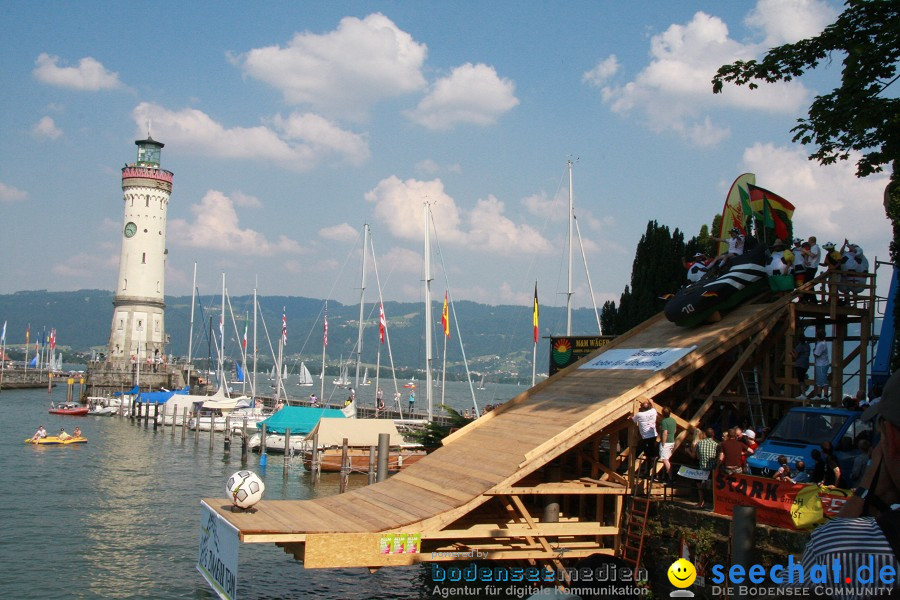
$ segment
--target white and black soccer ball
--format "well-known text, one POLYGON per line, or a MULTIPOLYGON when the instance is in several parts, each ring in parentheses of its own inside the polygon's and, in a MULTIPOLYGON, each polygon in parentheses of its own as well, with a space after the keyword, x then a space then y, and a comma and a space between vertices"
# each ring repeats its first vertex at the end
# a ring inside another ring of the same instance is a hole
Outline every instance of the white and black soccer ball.
POLYGON ((228 478, 226 485, 226 491, 235 506, 244 509, 250 508, 262 499, 265 489, 264 481, 254 472, 247 470, 242 470, 235 473, 228 478))

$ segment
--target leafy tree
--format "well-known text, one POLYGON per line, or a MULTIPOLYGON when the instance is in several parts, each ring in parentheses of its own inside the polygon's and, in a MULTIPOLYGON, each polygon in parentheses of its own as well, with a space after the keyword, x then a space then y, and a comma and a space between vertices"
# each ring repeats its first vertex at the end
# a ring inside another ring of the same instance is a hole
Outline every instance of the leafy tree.
POLYGON ((616 305, 614 301, 606 301, 601 308, 600 320, 601 318, 601 327, 603 332, 609 334, 616 332, 617 310, 616 305))
POLYGON ((795 141, 818 146, 810 157, 825 165, 848 159, 850 151, 859 151, 863 155, 857 163, 857 176, 863 177, 882 171, 883 166, 896 160, 900 151, 900 99, 882 96, 882 92, 897 80, 898 61, 900 57, 900 4, 895 0, 847 0, 844 12, 818 36, 770 49, 762 60, 739 61, 720 67, 712 81, 714 93, 720 93, 726 81, 756 89, 759 81, 768 82, 789 81, 831 58, 832 53, 839 52, 844 54, 841 85, 827 94, 817 97, 810 106, 808 118, 801 118, 793 129, 795 141))
MULTIPOLYGON (((884 91, 897 81, 900 56, 900 3, 895 0, 846 0, 844 12, 818 36, 770 49, 762 60, 739 61, 720 67, 712 81, 713 93, 720 93, 726 81, 756 89, 758 80, 767 83, 793 80, 838 52, 844 56, 840 85, 829 93, 815 98, 809 109, 807 118, 801 118, 793 129, 795 142, 816 145, 809 158, 825 165, 848 159, 851 151, 860 151, 861 157, 856 164, 858 178, 882 171, 885 165, 891 165, 891 181, 885 195, 885 210, 892 223, 894 235, 890 251, 893 264, 900 264, 900 136, 900 98, 885 96, 884 91)), ((900 303, 895 306, 895 329, 894 368, 900 366, 897 342, 900 336, 900 303)))

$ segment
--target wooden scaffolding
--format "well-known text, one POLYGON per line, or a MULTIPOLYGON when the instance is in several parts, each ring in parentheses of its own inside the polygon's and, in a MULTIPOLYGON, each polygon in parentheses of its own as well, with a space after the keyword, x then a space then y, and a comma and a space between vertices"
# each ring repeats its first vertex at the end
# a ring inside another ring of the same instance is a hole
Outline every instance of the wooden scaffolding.
MULTIPOLYGON (((857 357, 864 375, 874 301, 874 283, 849 306, 799 303, 820 281, 774 300, 770 297, 741 305, 718 322, 691 329, 679 328, 658 315, 619 337, 586 360, 617 349, 692 348, 682 359, 659 371, 617 369, 605 370, 581 368, 585 360, 564 370, 444 439, 444 446, 385 481, 335 496, 301 501, 261 501, 253 510, 234 513, 227 498, 208 498, 203 502, 237 529, 243 543, 275 543, 309 568, 374 567, 457 560, 468 554, 479 558, 554 567, 597 553, 621 555, 624 542, 623 502, 636 483, 633 453, 635 434, 631 418, 642 398, 670 407, 679 427, 678 442, 685 440, 687 431, 730 410, 749 418, 748 396, 739 383, 742 370, 755 369, 762 418, 774 418, 796 394, 790 352, 799 326, 828 326, 836 368, 857 357), (420 535, 422 549, 417 553, 390 554, 378 552, 385 533, 420 535), (864 333, 854 338, 858 344, 848 352, 848 332, 856 322, 864 333)), ((835 368, 835 396, 840 398, 842 369, 835 368)))

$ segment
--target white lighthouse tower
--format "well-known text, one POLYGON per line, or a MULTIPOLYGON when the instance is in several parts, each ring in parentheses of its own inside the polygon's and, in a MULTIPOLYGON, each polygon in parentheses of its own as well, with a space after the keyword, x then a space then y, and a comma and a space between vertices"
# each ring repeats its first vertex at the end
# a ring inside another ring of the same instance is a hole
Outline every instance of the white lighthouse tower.
POLYGON ((173 173, 160 168, 160 155, 164 144, 152 139, 148 132, 147 139, 134 141, 138 148, 136 162, 126 165, 122 170, 122 185, 124 208, 120 262, 113 303, 114 309, 108 347, 108 361, 114 364, 125 365, 139 361, 145 364, 148 358, 153 361, 164 356, 167 341, 164 318, 164 308, 167 210, 173 182, 173 173))

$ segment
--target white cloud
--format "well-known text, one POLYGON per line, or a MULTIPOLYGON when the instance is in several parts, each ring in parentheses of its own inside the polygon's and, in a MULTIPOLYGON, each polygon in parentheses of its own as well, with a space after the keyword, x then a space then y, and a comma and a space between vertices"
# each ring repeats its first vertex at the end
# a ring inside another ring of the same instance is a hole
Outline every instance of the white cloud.
POLYGON ((278 116, 273 120, 287 139, 300 141, 305 145, 315 150, 316 154, 331 153, 343 156, 349 163, 358 165, 366 161, 371 156, 366 136, 350 132, 340 128, 332 122, 319 115, 308 113, 303 114, 293 113, 286 120, 278 116))
POLYGON ((62 130, 57 127, 53 118, 49 116, 45 116, 34 125, 32 129, 32 134, 36 137, 45 137, 51 139, 57 139, 63 135, 62 130))
POLYGON ((761 31, 765 37, 762 43, 767 48, 794 42, 817 35, 836 19, 838 14, 829 3, 819 0, 758 0, 756 7, 745 17, 745 22, 748 26, 761 31))
POLYGON ((547 253, 553 250, 552 244, 531 226, 515 223, 504 214, 504 203, 490 194, 487 199, 480 199, 468 216, 471 229, 468 235, 467 246, 482 249, 490 253, 508 256, 513 255, 537 253, 547 253))
POLYGON ((262 208, 262 203, 260 199, 254 196, 238 191, 232 192, 231 197, 235 205, 244 208, 262 208))
POLYGON ((93 91, 119 89, 125 87, 119 79, 117 73, 108 71, 100 62, 91 57, 86 57, 79 60, 77 67, 60 67, 58 64, 60 60, 58 56, 52 56, 46 53, 41 53, 35 61, 36 67, 32 73, 38 80, 51 85, 85 91, 93 91))
POLYGON ((178 111, 172 111, 160 106, 144 102, 133 109, 132 116, 142 136, 148 119, 152 121, 154 134, 158 139, 164 139, 166 143, 212 156, 228 158, 250 158, 276 161, 296 170, 308 170, 335 155, 341 156, 349 162, 356 163, 368 157, 368 149, 360 136, 342 131, 321 118, 309 115, 284 119, 277 117, 273 120, 282 133, 264 126, 227 128, 222 125, 200 110, 188 108, 178 111))
POLYGON ((462 172, 461 166, 457 163, 442 165, 430 158, 421 161, 414 166, 415 170, 420 173, 430 176, 436 175, 443 172, 454 173, 458 174, 462 172))
POLYGON ((12 203, 26 199, 28 196, 27 192, 18 189, 12 186, 7 185, 0 181, 0 203, 12 203))
POLYGON ((421 70, 427 54, 427 45, 416 43, 411 35, 401 30, 386 16, 376 13, 363 18, 346 17, 341 20, 336 30, 323 34, 307 32, 297 33, 285 47, 273 46, 254 49, 231 60, 241 66, 244 74, 268 84, 281 92, 286 102, 297 105, 308 105, 323 113, 362 118, 371 105, 381 100, 422 90, 427 85, 421 70))
POLYGON ((61 261, 51 266, 51 271, 55 276, 71 278, 81 281, 94 278, 100 267, 112 274, 119 265, 119 256, 118 251, 94 255, 82 252, 71 256, 67 256, 61 261))
MULTIPOLYGON (((379 258, 379 264, 383 265, 380 270, 388 272, 388 278, 392 274, 399 273, 409 273, 413 274, 422 272, 424 259, 422 254, 405 248, 395 247, 389 250, 385 255, 379 258)), ((384 283, 386 288, 387 283, 387 279, 384 283)))
POLYGON ((328 240, 342 242, 347 242, 351 243, 359 237, 359 230, 346 223, 341 223, 341 224, 329 227, 321 228, 318 233, 320 237, 328 240))
POLYGON ((746 149, 743 155, 742 167, 756 174, 757 184, 784 197, 796 206, 793 219, 795 237, 807 237, 815 234, 820 242, 832 241, 840 245, 845 237, 861 245, 872 262, 876 255, 882 259, 887 259, 892 230, 883 208, 883 193, 889 179, 888 175, 880 174, 860 179, 855 176, 855 164, 860 155, 854 153, 848 161, 841 161, 833 165, 821 166, 809 160, 802 147, 777 147, 771 144, 757 144, 746 149))
POLYGON ((417 123, 433 130, 444 130, 460 123, 487 125, 494 123, 499 117, 519 104, 519 100, 515 97, 515 84, 510 80, 500 78, 493 67, 487 65, 467 63, 454 69, 449 76, 438 80, 432 85, 428 94, 414 110, 408 112, 408 116, 417 123))
POLYGON ((727 85, 722 94, 712 94, 711 79, 721 65, 757 56, 767 48, 763 44, 741 43, 729 37, 728 26, 718 17, 697 11, 688 24, 674 24, 651 39, 651 62, 631 81, 624 84, 602 86, 601 96, 614 112, 625 115, 633 111, 639 112, 648 128, 658 132, 675 131, 694 144, 713 145, 729 136, 728 128, 716 124, 710 114, 713 110, 730 107, 795 115, 809 100, 809 91, 797 81, 764 85, 756 90, 727 85))
POLYGON ((294 254, 302 252, 302 248, 297 242, 281 235, 275 243, 269 241, 265 235, 250 229, 242 229, 239 224, 239 219, 232 200, 221 192, 210 189, 199 203, 190 207, 194 217, 193 223, 182 219, 169 220, 168 231, 168 239, 175 245, 239 253, 244 255, 269 256, 280 254, 294 254))
POLYGON ((517 224, 504 214, 504 203, 492 196, 478 201, 471 211, 463 211, 457 206, 453 198, 446 193, 440 180, 424 181, 413 180, 401 181, 395 175, 383 180, 372 190, 365 195, 365 199, 375 205, 375 216, 398 238, 418 241, 424 239, 424 201, 431 203, 432 218, 437 228, 437 234, 441 243, 461 245, 491 254, 500 255, 523 254, 548 252, 552 245, 532 227, 522 224, 517 224), (464 224, 468 224, 468 230, 464 229, 464 224))
POLYGON ((582 77, 582 81, 594 87, 600 87, 606 83, 609 79, 619 71, 620 67, 616 55, 614 54, 598 62, 596 66, 591 70, 584 73, 582 77))

